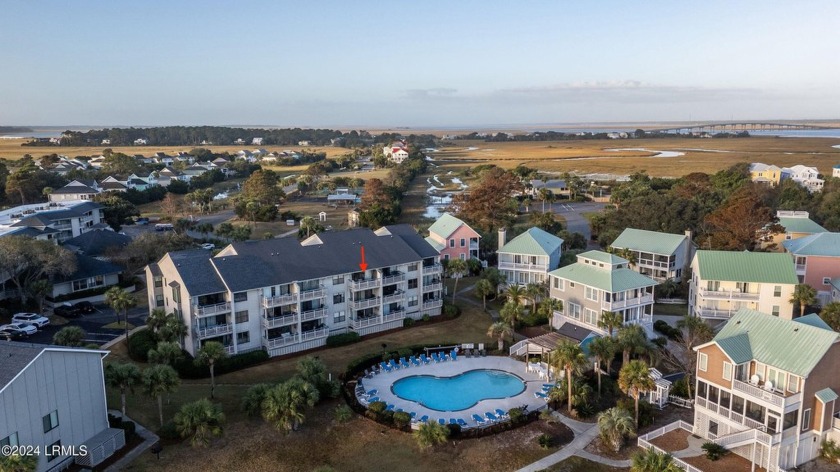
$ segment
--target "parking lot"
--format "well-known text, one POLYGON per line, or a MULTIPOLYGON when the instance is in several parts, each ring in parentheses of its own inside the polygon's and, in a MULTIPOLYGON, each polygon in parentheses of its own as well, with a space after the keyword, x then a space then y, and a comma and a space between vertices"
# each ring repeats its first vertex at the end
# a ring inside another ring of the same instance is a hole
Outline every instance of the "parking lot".
MULTIPOLYGON (((67 319, 68 323, 63 325, 50 324, 30 337, 25 341, 40 344, 51 344, 54 334, 66 326, 78 326, 86 332, 85 343, 103 344, 123 334, 125 330, 119 329, 107 329, 102 326, 118 321, 117 316, 111 308, 104 304, 96 304, 94 313, 81 315, 77 318, 67 319)), ((128 322, 136 327, 144 324, 148 314, 147 307, 138 307, 128 310, 128 322)), ((118 319, 122 321, 122 313, 118 319)))

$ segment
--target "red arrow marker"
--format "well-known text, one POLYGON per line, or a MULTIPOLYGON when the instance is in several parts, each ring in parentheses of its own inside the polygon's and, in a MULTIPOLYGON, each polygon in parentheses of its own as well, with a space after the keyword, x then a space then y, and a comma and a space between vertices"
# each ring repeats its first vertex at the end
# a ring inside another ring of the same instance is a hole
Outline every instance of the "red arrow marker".
POLYGON ((361 246, 361 262, 359 265, 361 271, 366 271, 368 265, 365 261, 365 253, 364 248, 365 247, 361 246))

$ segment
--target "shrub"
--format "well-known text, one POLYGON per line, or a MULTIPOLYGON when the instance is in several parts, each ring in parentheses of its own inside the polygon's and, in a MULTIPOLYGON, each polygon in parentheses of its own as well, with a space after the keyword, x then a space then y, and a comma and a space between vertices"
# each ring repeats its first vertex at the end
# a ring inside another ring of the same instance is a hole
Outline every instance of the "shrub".
POLYGON ((413 435, 417 441, 421 448, 426 448, 445 442, 450 434, 450 430, 436 422, 427 422, 420 425, 418 429, 414 431, 413 435))
POLYGON ((125 436, 126 442, 135 435, 136 429, 136 424, 132 421, 121 421, 118 427, 125 431, 125 436))
MULTIPOLYGON (((258 350, 245 353, 233 355, 222 359, 216 362, 215 367, 215 375, 219 375, 235 371, 261 363, 269 358, 268 352, 262 350, 258 350)), ((174 367, 182 379, 200 379, 209 377, 209 370, 206 366, 196 365, 193 358, 190 355, 186 355, 174 364, 174 367)))
POLYGON ((369 403, 368 410, 373 412, 377 414, 378 415, 384 412, 387 406, 385 402, 379 401, 369 403))
POLYGON ((155 333, 148 329, 144 330, 141 330, 131 336, 128 345, 129 356, 134 360, 140 362, 147 362, 148 358, 148 352, 156 347, 158 341, 155 333))
POLYGON ((458 437, 461 435, 462 429, 461 425, 457 424, 450 424, 446 425, 450 432, 449 435, 450 438, 458 437))
POLYGON ((270 384, 257 384, 248 388, 241 401, 241 409, 249 416, 256 417, 261 415, 262 411, 262 404, 267 392, 274 386, 270 384))
POLYGON ((412 318, 405 318, 403 324, 404 327, 411 327, 415 324, 415 320, 412 318))
POLYGON ((543 433, 538 438, 538 443, 542 449, 547 449, 551 447, 553 442, 553 438, 549 434, 543 433))
POLYGON ((177 440, 182 439, 173 420, 166 423, 159 429, 157 433, 160 438, 166 440, 177 440))
POLYGON ((426 322, 430 321, 430 315, 426 314, 425 313, 422 317, 422 321, 426 322))
POLYGON ((670 390, 670 394, 681 398, 688 399, 689 397, 687 376, 675 381, 670 390))
POLYGON ((667 344, 668 340, 669 339, 663 336, 660 336, 655 338, 651 341, 660 348, 664 348, 667 344))
POLYGON ((705 452, 706 458, 712 461, 717 461, 729 452, 724 446, 711 442, 705 442, 701 447, 705 452))
POLYGON ((820 456, 825 459, 831 462, 840 462, 840 446, 833 440, 826 440, 821 445, 820 452, 820 456))
POLYGON ((340 405, 335 408, 335 420, 339 423, 344 423, 350 420, 353 416, 353 412, 351 408, 347 405, 340 405))
POLYGON ((521 408, 511 408, 508 413, 510 420, 512 424, 516 424, 524 422, 526 420, 526 416, 521 408))
MULTIPOLYGON (((654 420, 654 407, 648 402, 644 400, 639 400, 639 428, 653 424, 654 420)), ((633 412, 635 411, 634 400, 629 397, 625 397, 618 400, 617 407, 633 412)))
POLYGON ((681 336, 681 331, 678 329, 671 326, 663 320, 658 320, 654 322, 654 329, 659 332, 666 336, 668 339, 675 340, 681 336))
POLYGON ((410 424, 411 420, 409 413, 403 411, 399 412, 395 412, 393 415, 393 423, 397 428, 402 429, 406 428, 410 424))
POLYGON ((574 405, 574 410, 578 418, 584 419, 592 417, 596 412, 596 408, 591 402, 586 402, 579 405, 574 405))
POLYGON ((444 304, 443 309, 443 314, 446 319, 453 319, 460 315, 460 308, 456 305, 448 304, 444 304))
POLYGON ((331 347, 335 347, 352 344, 358 342, 362 339, 359 334, 355 332, 346 333, 329 336, 326 341, 326 346, 331 347))

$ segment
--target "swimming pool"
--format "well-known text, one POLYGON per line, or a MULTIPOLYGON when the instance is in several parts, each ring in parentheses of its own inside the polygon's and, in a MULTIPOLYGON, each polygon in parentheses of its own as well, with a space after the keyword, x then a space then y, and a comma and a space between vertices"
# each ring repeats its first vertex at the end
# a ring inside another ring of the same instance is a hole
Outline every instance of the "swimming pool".
POLYGON ((525 385, 522 379, 517 376, 501 370, 485 369, 477 369, 468 371, 452 377, 439 377, 428 375, 419 375, 406 377, 396 381, 391 388, 392 392, 400 398, 416 402, 430 409, 441 411, 458 411, 470 408, 482 400, 489 399, 498 399, 518 395, 525 390, 525 385))

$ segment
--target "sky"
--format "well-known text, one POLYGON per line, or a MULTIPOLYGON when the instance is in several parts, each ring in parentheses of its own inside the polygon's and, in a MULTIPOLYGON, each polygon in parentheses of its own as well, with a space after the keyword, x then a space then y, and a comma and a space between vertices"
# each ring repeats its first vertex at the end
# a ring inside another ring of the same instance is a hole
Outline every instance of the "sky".
POLYGON ((509 1, 280 1, 99 0, 63 1, 0 0, 0 125, 255 125, 317 127, 444 127, 525 124, 763 119, 840 119, 839 1, 820 1, 509 1))

